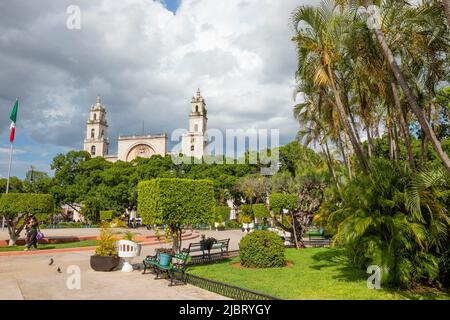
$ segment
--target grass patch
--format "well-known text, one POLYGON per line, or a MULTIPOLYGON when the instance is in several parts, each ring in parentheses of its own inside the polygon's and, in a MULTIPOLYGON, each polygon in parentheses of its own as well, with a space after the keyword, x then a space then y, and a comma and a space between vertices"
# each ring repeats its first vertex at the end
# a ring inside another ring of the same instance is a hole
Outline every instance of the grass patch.
MULTIPOLYGON (((99 242, 98 240, 84 240, 86 241, 72 242, 56 244, 39 244, 38 246, 38 250, 62 249, 67 248, 78 248, 85 247, 96 246, 100 243, 99 242)), ((24 250, 25 246, 15 246, 11 247, 0 247, 0 252, 22 251, 24 250)))
POLYGON ((239 258, 231 259, 214 264, 189 267, 188 272, 200 276, 279 297, 283 299, 297 300, 308 299, 384 300, 401 299, 450 299, 450 293, 428 288, 413 291, 395 290, 389 289, 371 290, 367 288, 367 279, 369 275, 363 271, 351 266, 343 251, 339 249, 315 248, 310 248, 301 250, 289 249, 285 252, 287 259, 293 263, 291 267, 263 269, 252 269, 236 268, 239 258))

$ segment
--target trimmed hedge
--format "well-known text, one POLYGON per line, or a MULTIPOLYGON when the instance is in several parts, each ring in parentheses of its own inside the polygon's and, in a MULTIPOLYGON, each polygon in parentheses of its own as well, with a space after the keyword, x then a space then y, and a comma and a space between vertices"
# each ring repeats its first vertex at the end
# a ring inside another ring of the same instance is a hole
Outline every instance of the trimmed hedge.
POLYGON ((39 215, 41 219, 46 215, 53 214, 55 209, 54 198, 50 195, 44 194, 12 193, 7 194, 3 194, 0 199, 0 215, 4 215, 11 218, 18 216, 18 214, 39 215))
POLYGON ((112 210, 107 210, 105 211, 101 211, 99 212, 99 216, 101 221, 112 220, 114 215, 114 211, 112 210))
POLYGON ((283 240, 276 233, 269 231, 253 231, 240 240, 239 246, 241 266, 246 267, 261 268, 282 267, 286 265, 285 250, 283 240))
POLYGON ((262 219, 267 218, 271 218, 270 212, 264 204, 254 204, 252 207, 253 215, 254 213, 255 218, 262 219))
POLYGON ((239 222, 232 220, 230 220, 225 222, 225 228, 231 230, 241 229, 242 227, 242 226, 239 222))
POLYGON ((273 211, 279 213, 283 209, 290 210, 294 210, 298 205, 298 196, 295 194, 274 193, 269 196, 270 205, 273 211))
POLYGON ((191 224, 214 224, 214 218, 211 212, 215 206, 213 182, 206 180, 174 179, 160 178, 147 181, 143 181, 138 184, 138 213, 142 218, 143 224, 169 225, 176 226, 191 224))
POLYGON ((230 207, 221 205, 223 206, 216 206, 215 210, 215 214, 216 222, 219 216, 223 217, 222 218, 222 221, 225 222, 230 220, 230 215, 231 211, 230 207))

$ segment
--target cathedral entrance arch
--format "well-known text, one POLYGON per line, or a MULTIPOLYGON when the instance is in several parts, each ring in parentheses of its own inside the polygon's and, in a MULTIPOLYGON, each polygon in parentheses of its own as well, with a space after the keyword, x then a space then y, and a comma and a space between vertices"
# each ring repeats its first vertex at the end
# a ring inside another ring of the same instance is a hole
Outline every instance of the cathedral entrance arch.
POLYGON ((139 143, 130 147, 127 153, 126 160, 126 162, 130 162, 134 160, 139 157, 144 158, 149 158, 157 153, 155 152, 154 148, 151 145, 143 143, 139 143))

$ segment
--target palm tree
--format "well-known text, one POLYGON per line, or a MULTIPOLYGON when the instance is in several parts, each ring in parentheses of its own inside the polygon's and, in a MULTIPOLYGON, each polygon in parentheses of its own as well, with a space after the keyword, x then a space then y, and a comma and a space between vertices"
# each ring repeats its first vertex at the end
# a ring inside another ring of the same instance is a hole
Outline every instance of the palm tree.
POLYGON ((446 14, 448 26, 450 27, 450 0, 442 0, 442 5, 443 3, 444 10, 446 14))
POLYGON ((341 208, 337 207, 328 215, 328 219, 338 221, 337 233, 333 240, 334 244, 338 243, 346 246, 354 262, 364 266, 375 264, 382 267, 388 283, 410 286, 429 280, 436 280, 439 272, 437 257, 444 250, 449 236, 450 222, 445 204, 445 198, 448 194, 449 183, 448 176, 444 170, 424 172, 412 177, 395 163, 380 159, 371 163, 371 179, 360 175, 350 182, 343 192, 345 206, 341 208), (405 191, 405 181, 409 181, 409 186, 405 191))
MULTIPOLYGON (((387 42, 383 31, 380 24, 376 22, 372 26, 373 31, 379 43, 383 53, 397 82, 402 89, 405 96, 423 131, 428 140, 432 143, 433 147, 446 169, 450 174, 450 159, 443 149, 441 144, 437 138, 428 121, 424 111, 420 106, 409 85, 408 84, 406 79, 398 64, 396 59, 387 42)), ((370 11, 369 8, 372 4, 370 0, 364 0, 363 3, 367 10, 370 11)), ((374 19, 378 20, 373 11, 371 14, 374 19)))
POLYGON ((303 6, 296 9, 293 14, 292 19, 294 27, 297 32, 293 40, 296 44, 299 64, 299 68, 297 72, 297 77, 298 81, 302 81, 306 75, 310 75, 314 74, 314 85, 329 89, 333 93, 335 106, 339 114, 340 120, 350 140, 352 146, 357 157, 362 171, 367 174, 368 172, 368 164, 367 159, 357 138, 355 131, 349 120, 349 115, 342 100, 342 92, 336 80, 335 65, 339 58, 339 48, 342 37, 345 35, 341 27, 346 24, 342 21, 347 19, 346 14, 338 11, 333 3, 324 2, 317 8, 303 6), (304 29, 300 24, 308 24, 304 29))

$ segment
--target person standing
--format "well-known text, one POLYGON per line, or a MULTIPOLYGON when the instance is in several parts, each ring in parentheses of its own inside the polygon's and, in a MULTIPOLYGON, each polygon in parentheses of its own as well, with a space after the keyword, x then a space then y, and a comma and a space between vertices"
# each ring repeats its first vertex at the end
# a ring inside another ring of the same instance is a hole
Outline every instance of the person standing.
POLYGON ((31 246, 33 246, 34 250, 37 250, 38 241, 37 237, 39 230, 39 224, 37 220, 34 216, 31 216, 28 221, 28 223, 26 227, 26 237, 27 241, 25 251, 26 251, 30 250, 31 246))

